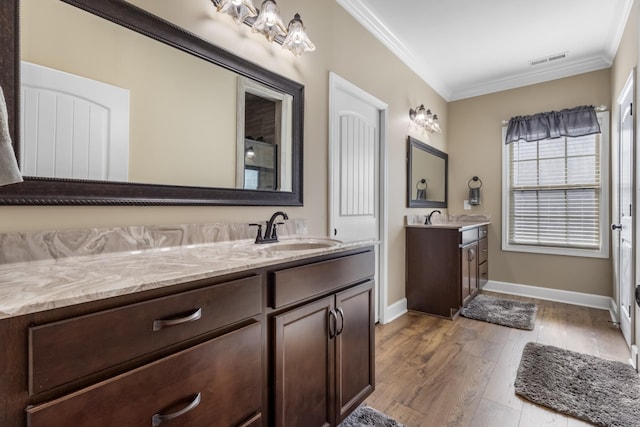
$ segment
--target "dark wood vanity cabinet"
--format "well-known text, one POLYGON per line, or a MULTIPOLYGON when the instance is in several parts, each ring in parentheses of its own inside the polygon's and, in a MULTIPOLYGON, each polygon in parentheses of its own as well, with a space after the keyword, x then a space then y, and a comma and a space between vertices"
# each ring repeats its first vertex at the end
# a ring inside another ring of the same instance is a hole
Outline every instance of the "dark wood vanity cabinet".
POLYGON ((32 427, 105 426, 189 426, 198 427, 260 425, 262 400, 262 359, 261 328, 259 323, 255 323, 226 334, 79 391, 27 409, 28 425, 32 427))
POLYGON ((335 426, 357 407, 374 390, 374 294, 372 277, 374 261, 372 252, 315 265, 311 268, 303 267, 296 271, 276 273, 274 287, 288 283, 289 275, 294 274, 299 280, 310 279, 307 288, 317 290, 323 287, 328 295, 288 310, 281 311, 273 315, 274 388, 274 426, 335 426), (354 283, 361 283, 340 291, 333 291, 354 283), (313 273, 320 273, 319 269, 326 271, 326 275, 313 273))
POLYGON ((372 246, 234 273, 227 276, 182 283, 174 286, 0 320, 0 334, 5 350, 0 366, 0 426, 7 427, 107 426, 232 427, 337 425, 374 390, 374 340, 373 279, 375 263, 372 246))
POLYGON ((405 283, 408 309, 444 317, 451 318, 476 295, 488 279, 488 256, 487 226, 456 228, 434 227, 406 227, 406 279, 405 283))
POLYGON ((41 392, 60 397, 27 407, 27 423, 30 427, 85 426, 97 427, 150 425, 154 426, 227 427, 243 425, 261 425, 263 402, 263 331, 262 274, 215 284, 189 291, 57 321, 29 327, 29 392, 37 401, 41 392), (73 387, 90 381, 90 386, 69 392, 55 393, 56 388, 73 387), (105 379, 95 382, 91 381, 91 376, 105 379), (113 370, 114 376, 100 374, 113 370), (137 363, 148 358, 148 363, 137 363))

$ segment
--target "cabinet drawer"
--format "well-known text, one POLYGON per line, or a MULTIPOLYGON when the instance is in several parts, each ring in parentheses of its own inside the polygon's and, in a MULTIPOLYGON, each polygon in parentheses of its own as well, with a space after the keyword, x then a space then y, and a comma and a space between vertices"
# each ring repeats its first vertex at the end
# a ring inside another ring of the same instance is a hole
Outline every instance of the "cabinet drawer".
POLYGON ((462 236, 461 237, 463 246, 464 245, 474 241, 478 240, 478 228, 472 228, 474 229, 465 230, 461 232, 462 236))
POLYGON ((488 239, 486 238, 482 238, 484 239, 479 240, 478 251, 478 262, 481 263, 487 261, 488 257, 488 239))
POLYGON ((375 269, 375 261, 374 252, 371 251, 307 265, 274 272, 269 305, 273 308, 277 308, 300 301, 338 289, 346 285, 355 283, 373 276, 375 269))
POLYGON ((248 278, 209 286, 204 288, 48 324, 29 328, 29 365, 30 369, 29 384, 31 394, 36 394, 177 343, 259 314, 262 310, 261 275, 248 278))
POLYGON ((488 233, 488 228, 486 225, 478 228, 479 235, 479 239, 482 239, 487 237, 488 233))
POLYGON ((105 426, 147 426, 178 427, 260 425, 262 394, 262 328, 259 322, 206 342, 111 379, 47 403, 27 408, 28 425, 32 427, 105 426))

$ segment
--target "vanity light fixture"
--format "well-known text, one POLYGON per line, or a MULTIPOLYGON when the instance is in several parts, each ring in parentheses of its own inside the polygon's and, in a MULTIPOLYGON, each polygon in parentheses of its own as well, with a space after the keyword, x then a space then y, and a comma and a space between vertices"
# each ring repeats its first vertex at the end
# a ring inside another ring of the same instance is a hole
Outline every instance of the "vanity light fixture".
POLYGON ((440 127, 439 122, 437 115, 432 113, 429 109, 425 109, 424 105, 422 104, 415 109, 411 108, 409 112, 410 119, 417 125, 423 128, 430 133, 435 133, 433 132, 441 133, 442 131, 440 127))
POLYGON ((254 17, 258 15, 257 11, 251 0, 212 0, 217 9, 218 12, 225 13, 231 16, 238 25, 244 22, 247 17, 254 17))
POLYGON ((251 0, 211 0, 218 12, 229 14, 239 24, 243 23, 251 27, 253 32, 257 32, 262 34, 270 41, 279 43, 286 49, 291 51, 295 56, 299 56, 308 51, 315 51, 316 47, 311 41, 305 30, 304 26, 299 14, 297 12, 285 28, 275 0, 264 0, 258 13, 251 0))

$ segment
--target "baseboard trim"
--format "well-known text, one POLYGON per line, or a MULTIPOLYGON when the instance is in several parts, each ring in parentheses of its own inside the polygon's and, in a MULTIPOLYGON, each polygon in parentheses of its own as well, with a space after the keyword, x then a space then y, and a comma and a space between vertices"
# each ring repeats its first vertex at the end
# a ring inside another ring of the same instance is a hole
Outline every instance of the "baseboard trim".
POLYGON ((640 361, 639 358, 639 353, 638 346, 636 345, 632 345, 631 348, 631 357, 630 362, 633 367, 638 371, 640 372, 640 368, 638 365, 640 361))
POLYGON ((407 313, 407 300, 408 299, 404 298, 390 305, 386 308, 386 312, 384 318, 384 324, 389 323, 400 317, 406 313, 407 313))
POLYGON ((500 293, 529 297, 587 307, 595 308, 609 311, 613 319, 616 319, 615 303, 611 297, 597 295, 570 291, 518 284, 490 280, 483 288, 483 290, 500 293))

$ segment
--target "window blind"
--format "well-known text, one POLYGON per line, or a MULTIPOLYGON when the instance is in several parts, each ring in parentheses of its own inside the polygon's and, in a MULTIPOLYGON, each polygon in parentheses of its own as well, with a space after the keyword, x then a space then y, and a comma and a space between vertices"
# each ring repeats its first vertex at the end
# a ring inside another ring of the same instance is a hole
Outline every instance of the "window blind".
POLYGON ((509 144, 509 231, 508 239, 510 244, 586 249, 599 249, 601 244, 600 237, 600 193, 602 189, 600 163, 601 134, 594 134, 578 137, 567 137, 530 142, 520 141, 509 144))

